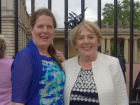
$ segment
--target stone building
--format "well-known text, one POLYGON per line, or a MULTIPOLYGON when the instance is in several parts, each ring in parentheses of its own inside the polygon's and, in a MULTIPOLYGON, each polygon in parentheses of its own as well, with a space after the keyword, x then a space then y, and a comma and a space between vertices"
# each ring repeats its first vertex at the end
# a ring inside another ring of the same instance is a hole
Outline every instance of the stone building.
MULTIPOLYGON (((1 0, 1 17, 2 15, 1 19, 2 29, 1 35, 3 35, 7 41, 8 43, 7 48, 7 52, 12 58, 15 54, 15 22, 14 24, 15 18, 15 7, 14 0, 1 0)), ((18 50, 19 50, 24 47, 25 47, 26 43, 26 35, 29 31, 28 30, 28 24, 27 24, 29 20, 29 16, 26 10, 25 1, 27 0, 18 0, 18 50)))

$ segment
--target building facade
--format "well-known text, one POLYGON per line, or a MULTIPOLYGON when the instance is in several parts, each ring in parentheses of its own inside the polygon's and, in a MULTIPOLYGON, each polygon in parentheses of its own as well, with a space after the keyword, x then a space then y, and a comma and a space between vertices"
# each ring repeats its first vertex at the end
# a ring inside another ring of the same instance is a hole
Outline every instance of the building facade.
MULTIPOLYGON (((7 45, 7 50, 8 56, 9 54, 12 58, 15 54, 15 6, 14 2, 16 1, 13 0, 1 0, 1 18, 2 30, 0 35, 3 35, 7 41, 8 42, 7 45)), ((26 10, 26 0, 18 0, 18 50, 19 50, 24 47, 25 47, 26 43, 26 35, 28 32, 28 24, 27 24, 29 20, 29 16, 26 10)))
MULTIPOLYGON (((129 29, 118 29, 118 54, 124 55, 126 62, 129 63, 130 55, 130 47, 129 49, 130 45, 130 33, 129 29)), ((102 35, 101 44, 101 52, 104 53, 105 51, 109 51, 110 56, 111 55, 113 51, 114 29, 108 28, 104 28, 102 29, 101 30, 102 35)), ((133 35, 134 39, 133 48, 133 53, 134 63, 140 63, 140 31, 136 30, 134 32, 134 37, 133 35)), ((57 29, 55 35, 54 42, 54 46, 58 49, 64 52, 65 45, 64 34, 64 30, 62 29, 57 29)), ((70 58, 76 55, 77 53, 73 46, 72 46, 70 42, 69 43, 69 52, 68 50, 69 54, 68 53, 69 57, 70 58)))

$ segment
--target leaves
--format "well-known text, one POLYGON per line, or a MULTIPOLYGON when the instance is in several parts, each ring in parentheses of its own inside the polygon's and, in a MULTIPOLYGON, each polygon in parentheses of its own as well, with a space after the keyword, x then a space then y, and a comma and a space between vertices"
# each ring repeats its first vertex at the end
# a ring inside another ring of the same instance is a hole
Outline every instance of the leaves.
MULTIPOLYGON (((128 27, 130 23, 130 0, 123 0, 121 3, 119 0, 117 7, 118 5, 118 22, 119 22, 118 26, 123 27, 128 27)), ((103 25, 106 24, 109 26, 113 26, 114 24, 114 4, 112 3, 106 3, 104 9, 103 7, 103 12, 102 14, 103 18, 102 23, 103 25)), ((134 28, 139 29, 140 29, 140 24, 139 26, 140 18, 140 2, 136 1, 138 2, 134 2, 134 28)))

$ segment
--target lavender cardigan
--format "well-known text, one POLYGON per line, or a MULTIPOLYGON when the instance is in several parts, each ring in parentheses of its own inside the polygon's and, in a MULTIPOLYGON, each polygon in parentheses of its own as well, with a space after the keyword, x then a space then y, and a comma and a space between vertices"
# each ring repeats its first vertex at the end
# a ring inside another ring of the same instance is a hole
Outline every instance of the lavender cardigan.
POLYGON ((0 60, 0 105, 11 105, 11 68, 12 62, 13 60, 8 56, 5 57, 1 59, 0 60))

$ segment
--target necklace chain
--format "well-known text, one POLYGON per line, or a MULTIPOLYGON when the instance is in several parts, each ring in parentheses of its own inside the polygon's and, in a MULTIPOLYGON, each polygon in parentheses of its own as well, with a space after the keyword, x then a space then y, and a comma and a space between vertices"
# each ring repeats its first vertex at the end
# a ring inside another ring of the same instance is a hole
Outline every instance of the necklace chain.
MULTIPOLYGON (((85 65, 83 65, 81 59, 79 58, 79 64, 83 70, 91 70, 92 68, 91 64, 90 64, 90 67, 87 67, 87 66, 85 67, 85 65)), ((90 63, 92 63, 90 62, 90 63)))

